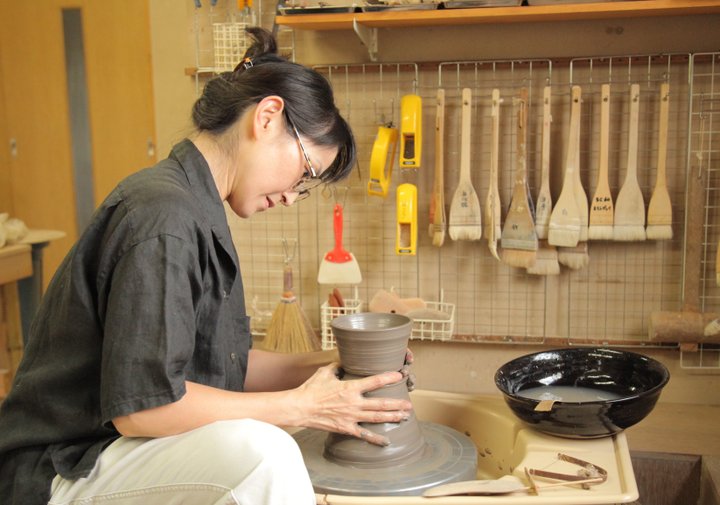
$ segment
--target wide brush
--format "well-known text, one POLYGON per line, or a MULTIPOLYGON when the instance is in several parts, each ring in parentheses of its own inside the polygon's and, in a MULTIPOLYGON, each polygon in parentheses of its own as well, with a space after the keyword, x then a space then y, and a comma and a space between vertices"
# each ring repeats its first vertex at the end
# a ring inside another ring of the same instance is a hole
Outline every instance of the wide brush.
POLYGON ((527 118, 528 92, 527 88, 522 88, 517 102, 518 106, 516 152, 516 163, 512 196, 510 205, 501 234, 502 261, 511 266, 522 268, 531 267, 535 261, 538 247, 538 240, 532 215, 532 204, 529 198, 527 179, 527 118))
POLYGON ((645 223, 645 207, 643 195, 637 179, 637 169, 640 89, 638 84, 632 84, 630 94, 630 116, 627 166, 625 180, 616 200, 613 233, 613 239, 617 241, 642 241, 646 240, 645 223))
POLYGON ((563 184, 560 196, 553 209, 549 225, 548 241, 551 245, 567 247, 575 247, 580 239, 581 225, 581 217, 575 194, 575 178, 574 172, 579 169, 578 153, 575 146, 579 143, 580 123, 580 110, 581 90, 580 86, 572 86, 570 125, 563 184))
POLYGON ((471 116, 472 90, 465 87, 462 91, 461 147, 460 164, 460 178, 451 203, 449 222, 449 235, 452 240, 479 240, 482 235, 482 227, 481 210, 478 198, 472 184, 470 172, 471 116))
POLYGON ((669 112, 669 83, 662 83, 660 90, 660 112, 658 140, 658 160, 656 181, 648 209, 646 233, 648 239, 663 240, 672 239, 673 234, 672 225, 672 208, 666 180, 666 165, 669 112))
POLYGON ((492 118, 492 137, 491 150, 490 179, 488 192, 485 204, 485 226, 488 245, 492 255, 497 259, 501 260, 497 250, 497 242, 501 235, 501 204, 499 190, 499 139, 500 93, 499 89, 493 89, 492 94, 492 106, 491 110, 492 118))
POLYGON ((589 220, 588 238, 595 240, 612 240, 613 236, 614 206, 609 184, 608 177, 609 152, 610 85, 605 83, 601 88, 600 150, 599 155, 599 166, 597 186, 591 202, 589 220))

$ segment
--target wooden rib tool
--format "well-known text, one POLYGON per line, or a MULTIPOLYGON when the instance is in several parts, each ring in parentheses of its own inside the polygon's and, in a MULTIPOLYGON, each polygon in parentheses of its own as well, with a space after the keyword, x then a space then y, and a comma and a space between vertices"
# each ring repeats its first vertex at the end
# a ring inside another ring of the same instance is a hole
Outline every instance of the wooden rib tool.
POLYGON ((491 161, 490 168, 490 180, 488 192, 485 204, 485 226, 488 245, 492 255, 500 261, 500 257, 497 250, 497 242, 501 235, 501 204, 499 190, 499 127, 500 105, 501 102, 499 89, 493 89, 492 94, 492 109, 491 107, 492 123, 491 161))

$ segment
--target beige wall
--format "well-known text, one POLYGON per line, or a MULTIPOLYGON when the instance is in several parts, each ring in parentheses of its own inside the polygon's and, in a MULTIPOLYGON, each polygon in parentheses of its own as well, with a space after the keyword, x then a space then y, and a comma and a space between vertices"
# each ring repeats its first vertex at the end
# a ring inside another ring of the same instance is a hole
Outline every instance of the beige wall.
MULTIPOLYGON (((389 30, 379 30, 380 58, 385 61, 433 61, 543 57, 562 58, 575 56, 641 54, 712 51, 720 47, 720 15, 671 18, 540 23, 389 30)), ((195 62, 192 1, 178 2, 172 0, 151 0, 153 57, 155 78, 156 116, 158 147, 161 155, 188 130, 190 108, 195 95, 195 79, 185 75, 184 68, 193 66, 195 62)), ((416 357, 415 371, 420 388, 448 391, 497 394, 492 380, 495 370, 503 363, 519 355, 538 350, 539 346, 416 342, 411 345, 416 357)), ((261 246, 254 249, 247 243, 267 244, 269 235, 277 236, 277 226, 290 235, 316 231, 318 224, 323 225, 324 213, 283 210, 281 223, 275 226, 263 216, 254 217, 255 226, 230 219, 234 232, 238 234, 246 247, 245 253, 255 258, 250 264, 244 263, 243 270, 247 284, 253 285, 265 270, 274 268, 266 263, 277 251, 277 243, 273 255, 261 246)), ((720 363, 712 369, 692 370, 680 367, 680 352, 676 349, 659 350, 646 345, 636 350, 665 362, 673 375, 660 401, 720 405, 720 363)), ((300 32, 296 34, 298 60, 305 63, 345 63, 368 61, 365 49, 350 31, 332 32, 300 32)), ((311 274, 298 281, 306 312, 317 322, 317 306, 323 301, 311 274)), ((299 264, 316 266, 317 256, 325 247, 325 242, 314 241, 301 249, 299 264)), ((265 1, 265 11, 272 10, 265 1)), ((276 254, 275 263, 282 264, 276 254)))

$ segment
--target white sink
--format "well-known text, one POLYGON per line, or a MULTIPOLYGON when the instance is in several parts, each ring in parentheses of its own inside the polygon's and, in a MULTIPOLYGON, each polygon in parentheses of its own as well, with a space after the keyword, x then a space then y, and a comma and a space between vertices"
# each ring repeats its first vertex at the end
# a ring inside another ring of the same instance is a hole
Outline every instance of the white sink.
MULTIPOLYGON (((618 504, 638 500, 638 492, 625 435, 621 433, 611 437, 588 440, 565 439, 536 432, 517 420, 500 397, 458 394, 419 390, 410 394, 418 420, 443 424, 469 436, 478 448, 478 479, 495 479, 512 474, 527 483, 524 468, 532 468, 567 474, 576 474, 580 467, 557 459, 557 454, 562 453, 589 462, 606 470, 608 474, 607 482, 591 486, 587 491, 578 486, 541 489, 539 495, 531 495, 524 492, 495 496, 463 496, 428 498, 405 496, 400 497, 325 495, 316 495, 319 505, 404 505, 537 504, 557 505, 572 504, 618 504)), ((551 482, 536 478, 538 484, 551 482)))

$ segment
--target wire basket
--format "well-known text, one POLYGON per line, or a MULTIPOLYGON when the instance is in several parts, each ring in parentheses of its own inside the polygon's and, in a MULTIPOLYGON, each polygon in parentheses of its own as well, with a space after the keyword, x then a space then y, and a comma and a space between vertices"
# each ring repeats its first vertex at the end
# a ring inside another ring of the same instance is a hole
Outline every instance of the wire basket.
POLYGON ((448 314, 448 319, 428 319, 414 318, 411 336, 411 340, 420 340, 443 341, 450 340, 453 334, 455 315, 455 305, 451 303, 441 302, 426 302, 427 308, 448 314))
POLYGON ((361 312, 363 304, 362 300, 356 299, 346 299, 344 307, 338 307, 330 306, 326 300, 321 306, 321 339, 322 349, 327 350, 335 348, 335 339, 331 327, 331 321, 337 317, 344 315, 353 314, 361 312))
POLYGON ((213 23, 213 43, 214 67, 217 72, 226 71, 230 71, 234 69, 245 53, 248 45, 248 38, 245 30, 249 23, 229 22, 225 23, 213 23))

